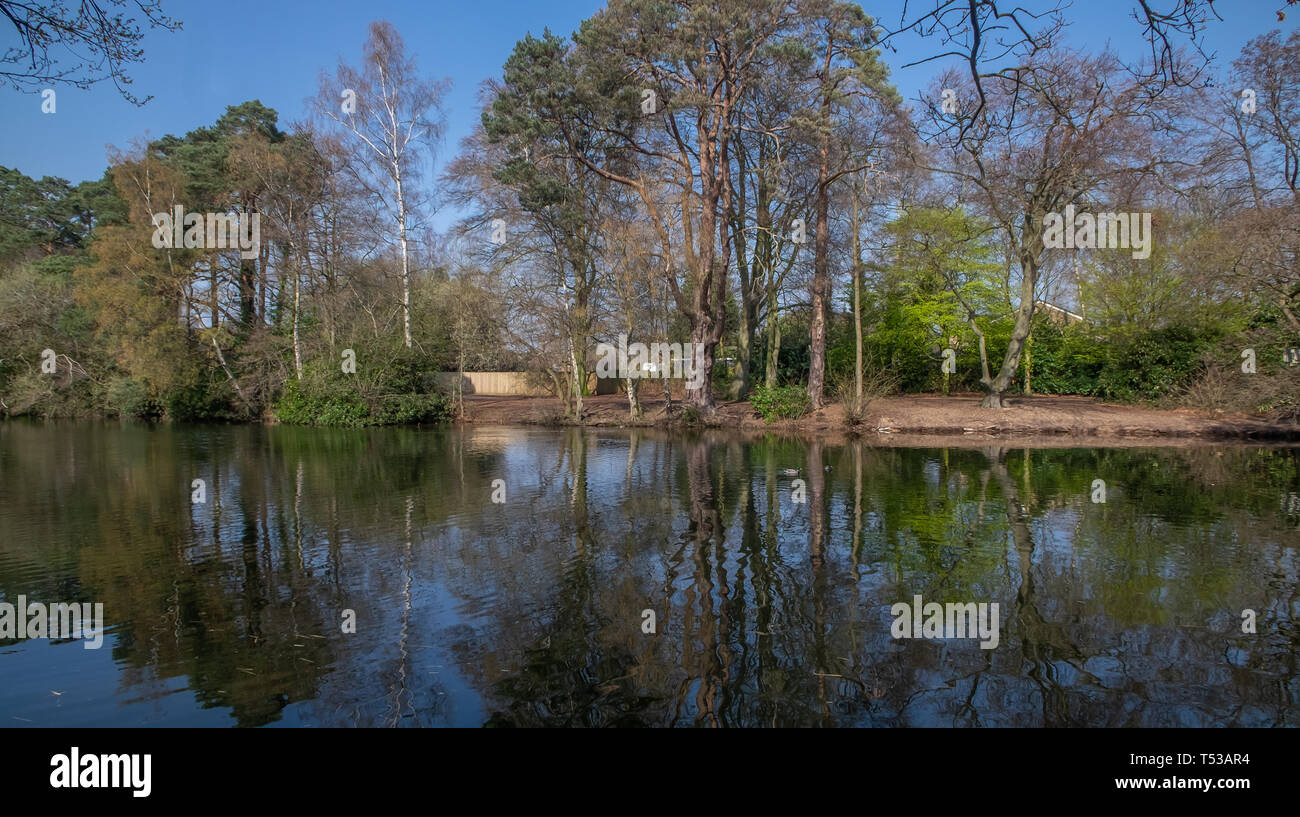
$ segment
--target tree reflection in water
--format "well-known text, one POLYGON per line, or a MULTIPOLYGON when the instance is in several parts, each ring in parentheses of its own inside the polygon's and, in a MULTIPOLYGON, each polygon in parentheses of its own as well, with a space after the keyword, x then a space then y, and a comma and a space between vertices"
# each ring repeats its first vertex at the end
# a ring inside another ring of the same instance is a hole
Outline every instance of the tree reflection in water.
POLYGON ((0 692, 0 711, 39 722, 424 725, 739 726, 773 725, 1194 726, 1294 724, 1297 712, 1297 558, 1300 518, 1287 498, 1300 492, 1300 456, 1286 447, 909 449, 726 434, 514 429, 319 430, 6 423, 0 430, 0 522, 11 534, 0 548, 2 597, 103 602, 110 630, 103 657, 69 646, 6 641, 0 661, 27 668, 0 692), (1003 615, 999 647, 982 651, 976 640, 891 639, 889 607, 920 593, 929 602, 999 602, 1003 615), (84 677, 100 694, 68 695, 53 709, 41 672, 84 677), (208 503, 189 502, 194 477, 208 481, 208 503), (1258 612, 1258 634, 1241 634, 1241 610, 1258 612), (1109 487, 1104 505, 1090 501, 1090 483, 1100 477, 1109 487), (490 502, 495 478, 507 482, 507 502, 490 502), (356 611, 357 634, 340 631, 345 609, 356 611), (656 611, 656 633, 641 632, 645 609, 656 611), (797 467, 804 491, 781 472, 797 467))

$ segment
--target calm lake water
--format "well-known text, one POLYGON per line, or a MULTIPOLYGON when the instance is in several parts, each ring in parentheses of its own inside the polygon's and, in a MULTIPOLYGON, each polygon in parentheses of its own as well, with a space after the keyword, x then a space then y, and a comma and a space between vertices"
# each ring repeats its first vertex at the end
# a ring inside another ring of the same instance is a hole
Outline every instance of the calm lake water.
POLYGON ((0 601, 102 602, 107 633, 98 651, 78 641, 0 639, 0 725, 421 726, 652 725, 663 726, 1252 726, 1295 725, 1299 717, 1300 449, 1292 447, 1097 448, 886 448, 708 434, 510 428, 361 430, 9 422, 0 426, 0 601), (972 639, 894 639, 891 606, 917 595, 927 602, 999 603, 1000 643, 987 651, 972 639), (1242 633, 1244 609, 1256 611, 1256 634, 1242 633), (195 479, 204 480, 205 503, 192 502, 195 479), (1094 480, 1105 482, 1105 502, 1094 502, 1094 480))

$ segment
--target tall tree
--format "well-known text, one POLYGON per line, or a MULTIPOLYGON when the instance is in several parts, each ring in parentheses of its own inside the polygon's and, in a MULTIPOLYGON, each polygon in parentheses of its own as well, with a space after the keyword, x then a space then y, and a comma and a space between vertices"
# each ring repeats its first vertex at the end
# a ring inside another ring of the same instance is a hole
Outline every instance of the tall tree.
POLYGON ((594 130, 627 148, 610 159, 595 160, 574 153, 592 171, 635 192, 659 242, 669 291, 690 327, 690 338, 703 376, 687 384, 686 400, 703 414, 711 414, 716 406, 712 384, 713 361, 725 329, 727 285, 732 246, 727 216, 732 206, 731 149, 741 100, 760 75, 763 52, 790 23, 793 7, 779 0, 663 4, 654 0, 616 0, 581 26, 569 61, 572 86, 582 103, 570 118, 550 119, 574 145, 578 135, 594 130))
POLYGON ((554 121, 574 116, 579 103, 565 92, 567 46, 563 40, 547 31, 539 39, 529 36, 519 41, 504 66, 502 83, 489 91, 492 95, 482 115, 485 146, 500 148, 492 173, 493 181, 509 190, 517 206, 512 213, 498 213, 511 227, 509 255, 517 257, 529 252, 529 243, 550 257, 542 265, 551 276, 550 284, 562 290, 574 403, 581 412, 581 400, 587 389, 587 349, 597 305, 593 301, 597 294, 599 227, 612 183, 590 169, 591 163, 615 161, 620 147, 616 140, 597 131, 565 131, 553 126, 554 121), (546 110, 546 118, 534 116, 534 109, 546 110))
POLYGON ((815 225, 813 274, 811 286, 810 363, 808 390, 813 410, 823 408, 828 310, 830 299, 830 208, 832 184, 865 168, 872 145, 855 138, 852 125, 856 121, 882 115, 881 106, 891 108, 901 101, 896 91, 886 83, 888 70, 879 62, 874 21, 856 4, 825 0, 804 0, 799 18, 807 22, 805 34, 811 55, 809 77, 815 107, 803 113, 804 127, 815 147, 816 179, 813 196, 815 225))
POLYGON ((408 54, 403 40, 390 22, 378 21, 371 23, 360 69, 341 63, 333 80, 323 77, 315 108, 318 114, 337 124, 350 142, 356 160, 348 164, 360 182, 389 215, 399 250, 402 288, 401 304, 404 344, 412 347, 410 306, 411 286, 410 236, 421 216, 422 203, 418 183, 424 159, 430 159, 444 128, 442 107, 449 81, 430 81, 420 77, 413 55, 408 54))

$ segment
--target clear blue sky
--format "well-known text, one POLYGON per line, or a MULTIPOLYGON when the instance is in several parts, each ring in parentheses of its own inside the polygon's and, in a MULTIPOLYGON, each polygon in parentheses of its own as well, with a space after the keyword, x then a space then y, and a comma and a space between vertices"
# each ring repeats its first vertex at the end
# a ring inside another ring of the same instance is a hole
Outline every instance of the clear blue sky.
MULTIPOLYGON (((357 64, 369 21, 386 18, 396 26, 427 76, 449 77, 453 83, 447 106, 449 128, 439 163, 449 157, 477 120, 476 99, 480 82, 497 74, 517 39, 547 27, 565 36, 603 4, 602 0, 480 0, 476 2, 373 0, 357 3, 298 0, 228 0, 222 3, 165 1, 167 12, 184 23, 183 31, 174 34, 154 33, 145 39, 146 63, 132 68, 135 95, 155 98, 141 109, 129 104, 106 81, 87 91, 57 86, 57 113, 41 114, 41 96, 0 88, 0 163, 35 177, 54 174, 75 182, 103 175, 108 144, 125 148, 140 136, 180 135, 196 127, 213 123, 227 106, 255 98, 279 112, 282 126, 304 116, 306 98, 314 94, 320 70, 332 71, 340 57, 357 64)), ((1293 7, 1286 21, 1278 24, 1275 13, 1284 0, 1219 0, 1225 23, 1213 22, 1209 43, 1224 64, 1233 60, 1249 38, 1277 27, 1289 33, 1300 19, 1300 9, 1293 7)), ((1099 48, 1109 42, 1124 55, 1142 46, 1137 25, 1128 15, 1134 0, 1075 0, 1070 38, 1076 44, 1099 48)), ((903 95, 911 100, 940 66, 934 64, 894 74, 903 95)), ((937 46, 910 38, 901 53, 885 55, 891 66, 898 66, 937 46)), ((885 24, 896 21, 901 2, 867 2, 863 6, 885 24)), ((0 20, 0 50, 18 43, 11 24, 0 20)))

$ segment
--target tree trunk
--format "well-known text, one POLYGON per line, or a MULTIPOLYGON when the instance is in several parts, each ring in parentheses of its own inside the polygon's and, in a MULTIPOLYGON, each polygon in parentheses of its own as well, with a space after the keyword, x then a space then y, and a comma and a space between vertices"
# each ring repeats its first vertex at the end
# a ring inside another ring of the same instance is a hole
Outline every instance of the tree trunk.
MULTIPOLYGON (((816 411, 824 407, 824 387, 829 281, 829 234, 830 136, 832 101, 829 89, 824 89, 821 104, 822 125, 827 129, 822 138, 819 153, 817 184, 815 190, 816 225, 814 255, 814 272, 812 284, 812 312, 810 332, 810 367, 808 387, 812 410, 816 411)), ((821 76, 824 81, 830 81, 831 48, 828 44, 821 76)))
POLYGON ((1041 233, 1032 233, 1036 229, 1031 221, 1027 221, 1020 257, 1022 272, 1020 300, 1015 323, 1001 369, 993 379, 983 381, 987 392, 980 405, 985 408, 1007 408, 1004 396, 1018 367, 1026 338, 1029 336, 1034 308, 1034 293, 1038 271, 1038 255, 1041 245, 1041 233))
POLYGON ((412 347, 412 340, 410 310, 410 276, 406 214, 406 207, 400 170, 400 166, 395 161, 394 166, 394 176, 396 187, 396 201, 398 208, 398 223, 402 270, 402 300, 404 344, 408 349, 412 347))
POLYGON ((824 383, 827 327, 827 295, 829 288, 828 264, 829 236, 828 214, 829 206, 825 177, 828 171, 828 158, 824 151, 820 168, 816 206, 816 220, 814 270, 812 285, 812 312, 810 332, 810 366, 808 388, 812 409, 817 410, 824 407, 824 383))
POLYGON ((737 343, 737 378, 733 387, 733 400, 744 400, 748 395, 751 388, 750 369, 755 332, 753 309, 753 303, 742 303, 741 307, 738 312, 737 343))
POLYGON ((638 381, 632 378, 625 378, 624 380, 629 403, 630 418, 634 420, 640 419, 643 414, 641 406, 639 402, 638 387, 638 381))
POLYGON ((252 329, 256 318, 256 272, 254 260, 241 258, 239 264, 240 321, 242 331, 246 332, 252 329))
POLYGON ((686 402, 696 408, 703 414, 712 414, 716 409, 716 403, 712 391, 711 375, 717 343, 713 338, 712 321, 702 315, 700 319, 693 321, 691 332, 692 351, 697 365, 701 371, 696 374, 697 387, 691 380, 687 380, 685 396, 686 402))
POLYGON ((296 378, 301 381, 302 375, 302 365, 300 337, 301 276, 301 272, 296 263, 293 267, 294 272, 293 279, 294 293, 292 327, 293 350, 296 378))
POLYGON ((860 227, 859 200, 855 189, 853 199, 852 236, 853 301, 852 308, 854 322, 855 340, 854 415, 860 414, 864 409, 863 402, 863 337, 861 313, 861 277, 862 271, 861 248, 859 231, 860 227))
POLYGON ((220 323, 219 280, 216 262, 209 258, 209 298, 210 324, 211 328, 215 329, 219 328, 220 323))
POLYGON ((579 380, 579 373, 580 369, 572 336, 570 336, 570 367, 573 374, 573 378, 572 383, 573 387, 574 405, 575 409, 574 414, 575 418, 578 422, 582 422, 583 416, 583 387, 579 380))
POLYGON ((1024 354, 1024 375, 1025 379, 1024 386, 1024 395, 1033 395, 1032 386, 1032 333, 1026 338, 1024 354))
POLYGON ((585 354, 588 336, 580 319, 575 320, 570 337, 571 362, 574 368, 574 387, 579 399, 579 406, 581 406, 581 397, 591 393, 588 387, 588 372, 585 366, 586 361, 585 354))
POLYGON ((258 305, 257 312, 261 325, 266 325, 268 316, 267 309, 267 289, 269 285, 268 262, 270 250, 269 244, 261 246, 257 260, 258 268, 258 305))
POLYGON ((770 389, 775 387, 778 383, 779 372, 778 368, 781 338, 780 327, 775 308, 775 301, 773 300, 769 309, 766 362, 765 381, 765 386, 770 389))

